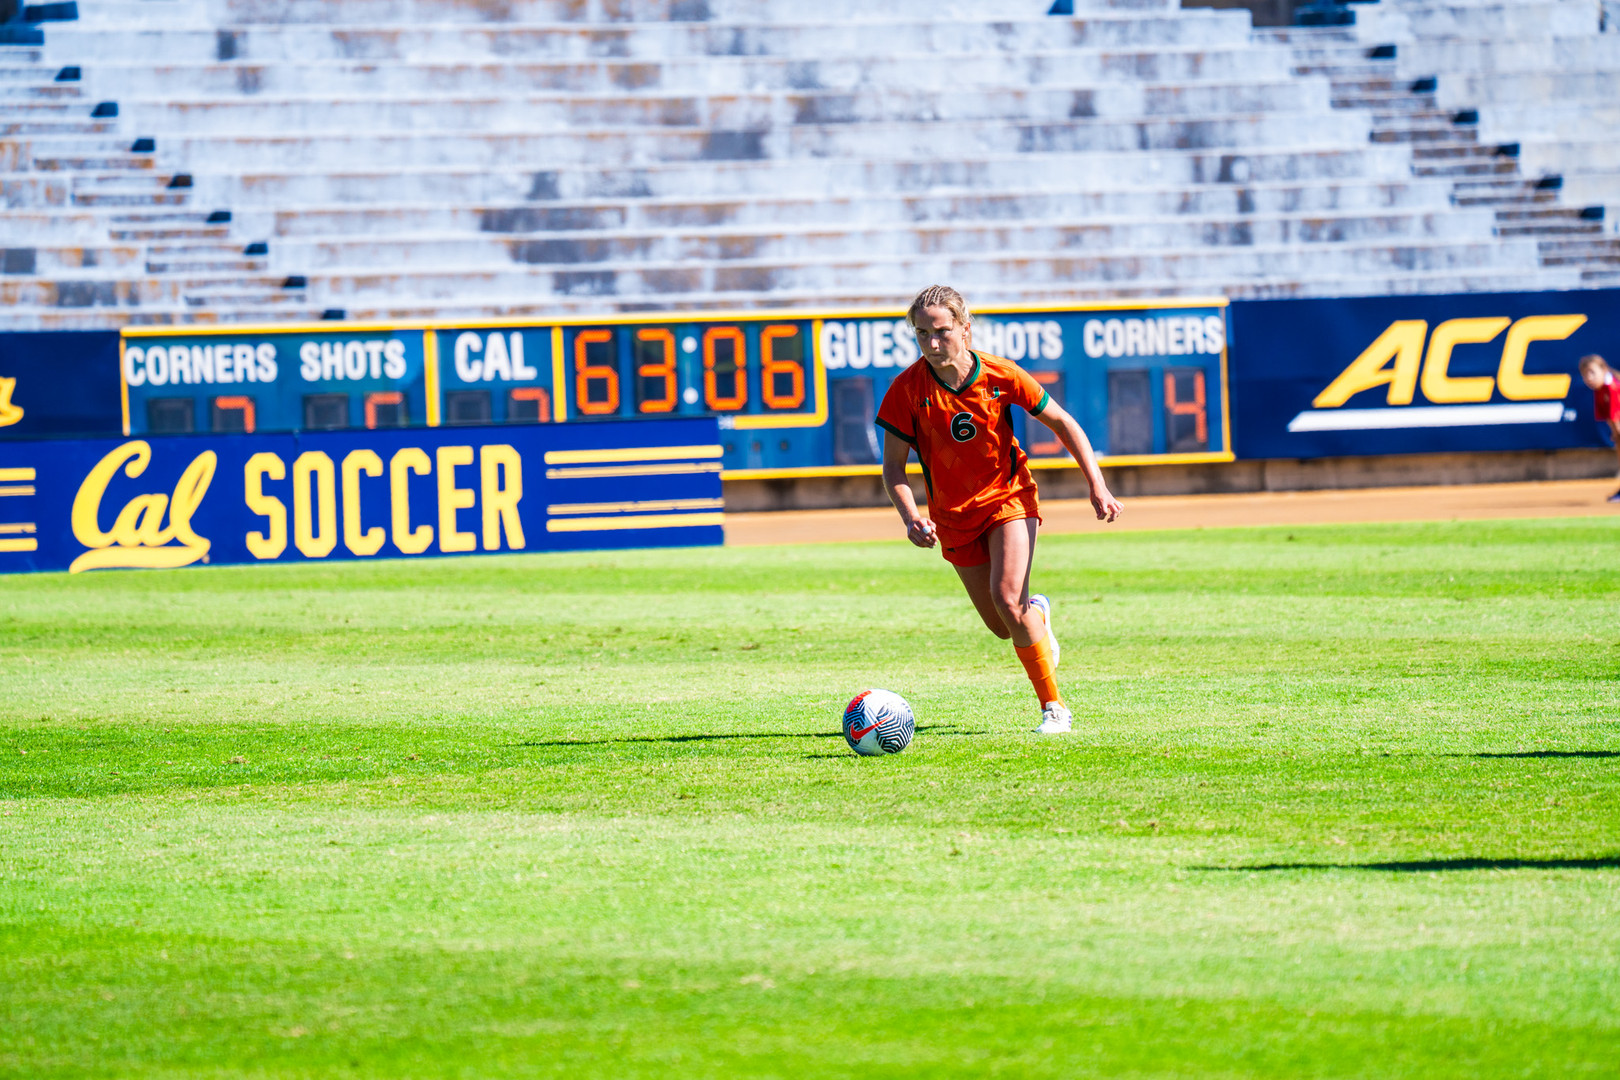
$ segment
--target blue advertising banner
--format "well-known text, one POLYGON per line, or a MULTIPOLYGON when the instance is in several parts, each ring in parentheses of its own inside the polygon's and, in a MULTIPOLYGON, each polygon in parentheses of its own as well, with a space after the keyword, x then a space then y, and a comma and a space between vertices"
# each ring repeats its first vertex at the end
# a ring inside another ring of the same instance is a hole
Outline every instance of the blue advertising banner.
POLYGON ((118 364, 119 334, 111 331, 0 332, 0 439, 115 436, 122 431, 118 364))
POLYGON ((1602 427, 1593 418, 1593 397, 1576 371, 1580 356, 1592 353, 1620 355, 1620 290, 1236 302, 1232 306, 1232 386, 1234 443, 1238 458, 1303 458, 1457 451, 1547 450, 1605 445, 1602 427))
POLYGON ((718 429, 712 417, 628 423, 214 436, 0 442, 0 572, 178 567, 206 563, 290 562, 578 549, 718 545, 724 539, 718 429))

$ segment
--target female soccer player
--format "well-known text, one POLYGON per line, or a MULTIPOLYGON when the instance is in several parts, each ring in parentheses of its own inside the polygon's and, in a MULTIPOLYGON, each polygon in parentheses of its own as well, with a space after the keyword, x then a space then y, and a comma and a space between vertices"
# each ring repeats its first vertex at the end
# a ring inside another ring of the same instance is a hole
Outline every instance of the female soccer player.
POLYGON ((944 558, 954 566, 982 620, 995 636, 1012 640, 1042 708, 1041 734, 1069 733, 1073 719, 1054 682, 1061 651, 1051 631, 1051 604, 1045 596, 1029 594, 1029 577, 1040 518, 1036 486, 1011 427, 1010 406, 1020 406, 1051 429, 1084 471, 1098 519, 1113 522, 1124 509, 1108 490, 1087 437, 1075 420, 1014 362, 972 350, 972 318, 963 297, 949 286, 933 285, 918 294, 907 313, 924 358, 895 377, 875 419, 885 433, 882 480, 913 544, 927 549, 942 544, 944 558), (928 491, 929 517, 921 514, 905 471, 908 451, 917 453, 928 491))

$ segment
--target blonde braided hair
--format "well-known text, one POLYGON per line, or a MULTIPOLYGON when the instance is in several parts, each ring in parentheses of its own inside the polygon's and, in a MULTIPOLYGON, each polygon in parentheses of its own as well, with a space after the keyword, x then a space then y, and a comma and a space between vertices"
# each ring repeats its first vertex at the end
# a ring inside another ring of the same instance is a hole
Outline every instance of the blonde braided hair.
POLYGON ((917 317, 926 307, 939 306, 946 307, 952 314, 957 323, 965 327, 970 327, 972 323, 972 316, 965 299, 958 291, 947 285, 929 285, 918 293, 907 311, 907 321, 915 332, 917 328, 917 317))

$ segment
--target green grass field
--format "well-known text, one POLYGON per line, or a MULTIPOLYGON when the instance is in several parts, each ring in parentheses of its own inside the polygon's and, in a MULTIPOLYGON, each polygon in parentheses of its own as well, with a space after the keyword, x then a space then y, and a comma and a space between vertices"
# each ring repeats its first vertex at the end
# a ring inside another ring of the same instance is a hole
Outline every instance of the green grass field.
POLYGON ((1043 537, 1035 584, 1055 597, 1074 736, 1036 737, 1034 700, 1009 647, 983 631, 946 565, 901 543, 7 577, 0 609, 0 1069, 8 1077, 984 1076, 1614 1076, 1620 1059, 1620 520, 1587 519, 1043 537), (920 717, 913 747, 890 760, 855 759, 835 732, 847 697, 873 684, 907 695, 920 717))

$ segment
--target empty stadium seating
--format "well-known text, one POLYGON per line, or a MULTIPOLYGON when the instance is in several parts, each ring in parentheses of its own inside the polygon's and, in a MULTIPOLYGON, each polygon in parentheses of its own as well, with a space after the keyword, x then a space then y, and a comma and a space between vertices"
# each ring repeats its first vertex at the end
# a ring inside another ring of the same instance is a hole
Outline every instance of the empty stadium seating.
POLYGON ((1620 248, 1613 237, 1620 204, 1620 156, 1614 138, 1620 119, 1615 93, 1620 84, 1620 8, 1569 0, 1388 0, 1361 8, 1356 26, 1340 30, 1267 32, 1262 35, 1293 43, 1297 70, 1330 75, 1338 101, 1375 108, 1374 138, 1404 139, 1413 143, 1417 173, 1451 178, 1456 206, 1493 209, 1499 236, 1536 239, 1541 264, 1549 271, 1577 270, 1584 286, 1620 284, 1620 248))
POLYGON ((0 46, 0 296, 8 329, 199 321, 536 315, 695 306, 894 305, 928 280, 953 280, 984 304, 1172 294, 1272 296, 1567 287, 1600 282, 1604 220, 1620 160, 1579 118, 1620 80, 1620 35, 1602 34, 1596 8, 1567 1, 1427 4, 1387 0, 1353 29, 1252 32, 1247 11, 1181 10, 1170 0, 1079 0, 1074 16, 1047 16, 1045 0, 495 0, 79 0, 77 21, 47 24, 44 46, 0 46), (1546 214, 1552 237, 1512 223, 1511 213, 1546 214), (1548 243, 1588 244, 1563 261, 1548 243))

